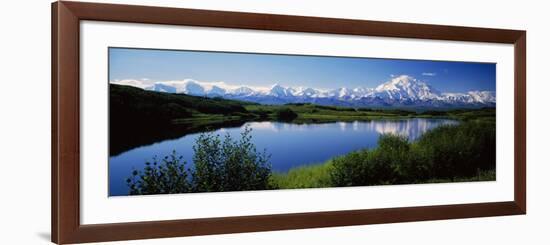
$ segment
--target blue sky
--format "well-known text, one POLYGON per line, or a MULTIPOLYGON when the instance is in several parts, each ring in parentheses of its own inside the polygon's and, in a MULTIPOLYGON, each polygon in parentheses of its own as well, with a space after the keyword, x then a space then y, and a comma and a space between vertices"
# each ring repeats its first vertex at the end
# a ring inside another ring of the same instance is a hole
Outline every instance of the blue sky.
POLYGON ((181 80, 188 78, 206 82, 222 81, 233 85, 270 86, 276 83, 285 86, 303 86, 328 89, 343 87, 353 88, 358 87, 374 87, 391 79, 391 75, 410 75, 431 85, 436 89, 443 92, 465 92, 475 90, 484 90, 495 91, 496 81, 496 64, 490 63, 408 60, 338 57, 258 54, 217 52, 184 51, 114 48, 109 48, 109 80, 136 79, 149 79, 154 81, 181 80))

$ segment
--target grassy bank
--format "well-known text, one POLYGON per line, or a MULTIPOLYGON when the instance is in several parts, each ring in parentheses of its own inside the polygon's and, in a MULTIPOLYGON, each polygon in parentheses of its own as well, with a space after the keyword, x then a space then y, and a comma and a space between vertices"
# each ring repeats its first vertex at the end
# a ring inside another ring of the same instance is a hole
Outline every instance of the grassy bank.
MULTIPOLYGON (((336 187, 332 185, 330 171, 332 171, 332 165, 330 160, 324 163, 316 165, 303 166, 291 169, 288 173, 273 173, 270 179, 270 184, 278 189, 296 189, 311 188, 336 187)), ((468 177, 448 178, 437 178, 407 183, 412 184, 441 183, 487 181, 496 181, 496 174, 495 170, 481 170, 476 175, 468 177)), ((393 183, 380 183, 379 185, 388 185, 393 183)))
POLYGON ((392 110, 393 109, 383 110, 372 110, 358 109, 346 107, 326 106, 311 104, 288 104, 284 105, 246 105, 245 108, 252 113, 260 115, 264 115, 264 118, 270 120, 277 120, 277 112, 281 110, 292 110, 297 116, 291 120, 294 123, 318 123, 342 121, 365 121, 377 119, 397 119, 414 117, 416 113, 412 111, 392 110))
POLYGON ((496 152, 495 123, 486 118, 482 117, 463 121, 460 125, 444 126, 432 130, 426 133, 414 142, 410 142, 405 138, 393 135, 384 135, 380 137, 377 148, 371 149, 364 149, 341 156, 336 157, 324 163, 295 168, 284 174, 277 173, 273 174, 270 181, 274 187, 284 189, 347 186, 357 186, 453 182, 484 181, 495 180, 496 152))

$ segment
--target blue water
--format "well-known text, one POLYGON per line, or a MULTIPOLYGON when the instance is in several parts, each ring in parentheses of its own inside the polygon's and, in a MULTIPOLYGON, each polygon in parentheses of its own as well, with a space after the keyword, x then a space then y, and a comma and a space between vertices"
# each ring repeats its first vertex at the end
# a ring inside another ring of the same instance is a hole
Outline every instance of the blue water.
MULTIPOLYGON (((391 120, 376 120, 365 122, 341 122, 321 124, 297 124, 277 122, 249 122, 240 127, 224 128, 219 129, 213 132, 222 136, 229 133, 234 139, 238 139, 245 126, 251 127, 253 142, 259 151, 266 149, 271 156, 270 161, 272 165, 272 170, 278 172, 285 172, 294 167, 311 164, 321 163, 333 157, 351 152, 358 149, 375 147, 379 136, 384 133, 391 133, 406 136, 411 140, 415 140, 426 131, 444 124, 455 124, 457 121, 442 119, 417 119, 391 120)), ((145 161, 150 161, 153 156, 163 157, 170 154, 174 149, 180 155, 192 166, 193 151, 192 147, 199 134, 190 134, 174 140, 166 140, 161 142, 135 148, 109 158, 109 191, 111 196, 128 195, 128 188, 125 181, 131 174, 133 169, 143 169, 145 161)))

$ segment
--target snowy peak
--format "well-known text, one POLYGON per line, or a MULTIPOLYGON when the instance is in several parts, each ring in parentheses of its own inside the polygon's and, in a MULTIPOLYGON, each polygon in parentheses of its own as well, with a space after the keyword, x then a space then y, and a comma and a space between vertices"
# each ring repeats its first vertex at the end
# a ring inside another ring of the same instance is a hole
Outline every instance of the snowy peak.
POLYGON ((476 102, 482 103, 488 101, 494 103, 496 103, 496 93, 492 91, 471 91, 467 94, 476 102))
POLYGON ((401 100, 425 100, 434 99, 438 97, 439 93, 427 84, 407 75, 400 75, 402 76, 395 77, 391 80, 378 86, 375 90, 378 96, 382 98, 396 99, 401 100))
POLYGON ((303 88, 297 92, 296 95, 299 96, 311 97, 318 96, 320 92, 312 88, 303 88))
POLYGON ((210 90, 207 91, 207 94, 213 96, 221 96, 225 95, 227 91, 219 86, 213 85, 210 90))
POLYGON ((351 95, 351 90, 347 88, 343 87, 341 88, 340 88, 335 91, 337 96, 340 98, 342 98, 347 97, 351 95))
POLYGON ((187 80, 179 81, 156 82, 151 86, 145 88, 145 89, 159 92, 176 93, 183 93, 193 95, 205 95, 205 89, 199 84, 195 81, 190 79, 185 79, 187 80))
POLYGON ((293 88, 289 87, 286 88, 278 84, 274 84, 269 91, 269 95, 277 97, 283 97, 292 96, 294 91, 295 91, 293 88))
POLYGON ((232 90, 233 94, 238 95, 250 95, 254 93, 254 90, 250 88, 243 86, 242 86, 232 90))
POLYGON ((205 89, 195 81, 193 80, 188 80, 182 84, 178 90, 178 93, 184 93, 194 95, 204 95, 205 93, 205 89))
POLYGON ((375 90, 379 92, 383 91, 392 90, 398 90, 402 88, 409 87, 410 87, 412 83, 417 83, 416 79, 410 76, 406 75, 403 75, 392 78, 390 81, 380 84, 375 90))

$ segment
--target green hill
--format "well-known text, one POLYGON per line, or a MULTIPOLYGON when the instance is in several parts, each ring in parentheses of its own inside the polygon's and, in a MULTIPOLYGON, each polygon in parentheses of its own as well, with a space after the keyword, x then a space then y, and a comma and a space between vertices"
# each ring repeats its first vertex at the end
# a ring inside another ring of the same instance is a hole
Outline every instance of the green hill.
POLYGON ((252 103, 215 98, 210 98, 150 91, 128 86, 109 84, 109 103, 110 155, 115 155, 140 145, 149 144, 163 140, 177 138, 190 133, 219 128, 223 126, 238 126, 256 116, 247 111, 244 106, 252 103))
POLYGON ((123 120, 130 118, 149 119, 155 121, 191 116, 195 114, 216 114, 229 115, 237 113, 245 113, 248 111, 242 106, 248 103, 218 98, 211 98, 192 96, 181 94, 174 94, 148 91, 134 87, 110 84, 110 107, 112 116, 119 117, 123 120))

